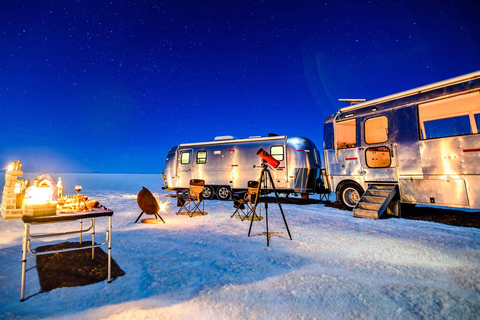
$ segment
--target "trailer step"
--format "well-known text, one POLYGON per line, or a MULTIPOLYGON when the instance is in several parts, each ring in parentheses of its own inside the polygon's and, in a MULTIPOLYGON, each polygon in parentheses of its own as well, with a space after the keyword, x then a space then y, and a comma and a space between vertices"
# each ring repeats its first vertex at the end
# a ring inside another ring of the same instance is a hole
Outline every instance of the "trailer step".
POLYGON ((364 195, 363 194, 363 199, 365 202, 374 203, 380 203, 380 204, 384 202, 385 198, 385 197, 374 196, 364 195))
POLYGON ((360 209, 373 210, 378 211, 378 210, 382 204, 383 203, 378 203, 364 202, 360 202, 358 208, 360 209))
POLYGON ((375 210, 368 210, 355 208, 353 211, 354 216, 357 217, 367 218, 378 219, 378 212, 375 210))
POLYGON ((384 197, 388 196, 391 191, 392 190, 376 189, 372 189, 368 188, 366 194, 369 195, 383 197, 384 197))
POLYGON ((362 217, 375 219, 379 219, 382 214, 386 211, 387 207, 392 201, 394 197, 398 192, 398 185, 385 185, 371 184, 367 189, 353 210, 353 215, 356 217, 362 217))

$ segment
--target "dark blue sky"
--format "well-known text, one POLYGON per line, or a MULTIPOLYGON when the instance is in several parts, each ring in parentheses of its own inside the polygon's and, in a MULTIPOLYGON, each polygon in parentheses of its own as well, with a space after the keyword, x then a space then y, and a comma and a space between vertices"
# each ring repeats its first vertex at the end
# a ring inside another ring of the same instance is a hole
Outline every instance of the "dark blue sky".
POLYGON ((232 135, 238 138, 271 133, 307 136, 321 148, 323 120, 343 105, 337 98, 375 98, 480 70, 480 30, 478 1, 217 1, 95 1, 91 0, 35 1, 2 1, 0 25, 0 120, 1 143, 0 165, 19 159, 23 161, 23 170, 31 172, 98 172, 159 173, 169 148, 179 143, 212 140, 217 135, 232 135))

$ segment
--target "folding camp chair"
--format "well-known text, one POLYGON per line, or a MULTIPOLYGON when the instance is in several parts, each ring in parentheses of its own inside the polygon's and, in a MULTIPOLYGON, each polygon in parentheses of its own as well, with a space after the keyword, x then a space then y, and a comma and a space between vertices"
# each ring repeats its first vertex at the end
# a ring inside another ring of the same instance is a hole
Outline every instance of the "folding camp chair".
POLYGON ((247 191, 242 199, 238 199, 234 200, 234 207, 236 208, 235 212, 231 216, 232 219, 237 214, 242 221, 251 216, 255 202, 257 196, 259 191, 259 181, 249 181, 247 191))
POLYGON ((177 213, 177 215, 184 211, 191 217, 196 213, 200 213, 204 216, 203 189, 204 191, 205 182, 204 180, 196 179, 192 179, 190 182, 190 187, 188 195, 177 195, 177 206, 181 207, 177 213), (199 206, 202 202, 202 211, 199 206))

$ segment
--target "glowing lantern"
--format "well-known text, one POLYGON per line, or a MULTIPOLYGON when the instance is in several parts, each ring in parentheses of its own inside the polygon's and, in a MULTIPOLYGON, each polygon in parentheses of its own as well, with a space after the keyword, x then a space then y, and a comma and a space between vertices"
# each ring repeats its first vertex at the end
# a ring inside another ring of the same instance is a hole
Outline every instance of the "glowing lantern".
POLYGON ((14 169, 14 163, 10 163, 8 166, 7 171, 13 171, 14 169))

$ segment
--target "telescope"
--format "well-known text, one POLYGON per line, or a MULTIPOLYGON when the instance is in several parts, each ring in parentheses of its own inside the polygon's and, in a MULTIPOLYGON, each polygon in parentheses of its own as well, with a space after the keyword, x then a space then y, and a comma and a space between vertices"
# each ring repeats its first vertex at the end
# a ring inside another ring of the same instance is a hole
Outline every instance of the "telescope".
POLYGON ((261 148, 257 151, 257 155, 263 159, 265 161, 271 166, 274 168, 276 168, 279 166, 280 162, 267 152, 261 148))

